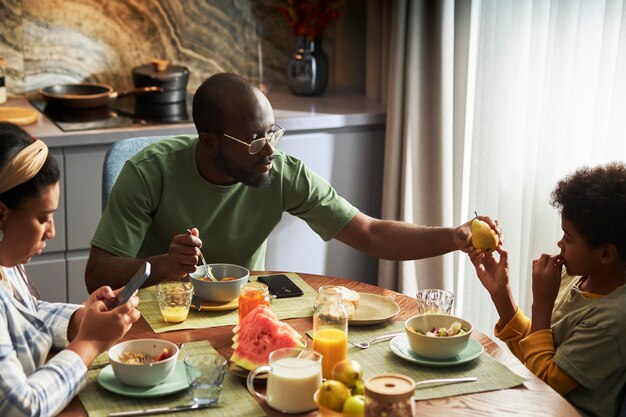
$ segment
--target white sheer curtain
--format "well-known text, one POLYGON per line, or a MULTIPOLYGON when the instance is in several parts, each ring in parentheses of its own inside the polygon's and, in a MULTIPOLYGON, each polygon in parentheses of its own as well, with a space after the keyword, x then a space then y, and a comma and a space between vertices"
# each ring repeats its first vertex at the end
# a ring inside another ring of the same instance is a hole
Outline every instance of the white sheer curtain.
MULTIPOLYGON (((550 193, 558 180, 582 165, 592 165, 626 158, 626 7, 623 0, 563 0, 557 1, 471 0, 468 58, 466 62, 458 62, 455 71, 462 67, 468 76, 465 98, 464 114, 456 113, 454 117, 463 117, 462 167, 456 180, 460 189, 460 221, 472 216, 474 211, 494 217, 501 222, 509 257, 512 289, 521 308, 529 314, 532 300, 530 273, 531 262, 543 252, 557 253, 556 243, 561 235, 559 214, 549 203, 550 193)), ((466 257, 459 258, 456 282, 457 312, 489 334, 498 316, 466 257)))

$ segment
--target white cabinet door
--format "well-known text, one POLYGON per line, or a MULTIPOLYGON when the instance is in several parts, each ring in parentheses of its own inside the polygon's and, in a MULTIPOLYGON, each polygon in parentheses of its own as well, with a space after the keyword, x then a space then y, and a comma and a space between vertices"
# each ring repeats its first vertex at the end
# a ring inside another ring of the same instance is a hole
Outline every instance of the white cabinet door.
POLYGON ((33 282, 38 290, 42 300, 53 302, 67 302, 67 297, 65 257, 63 252, 52 254, 43 254, 25 265, 26 272, 33 282))
MULTIPOLYGON (((379 217, 381 209, 383 156, 384 146, 384 128, 342 129, 329 133, 324 132, 286 135, 278 146, 281 150, 302 160, 307 166, 329 182, 341 195, 363 212, 374 217, 379 217)), ((266 269, 271 270, 281 270, 331 275, 376 284, 378 261, 337 241, 326 243, 301 220, 285 213, 280 223, 268 239, 268 246, 266 256, 266 269)))
POLYGON ((85 301, 89 295, 87 291, 84 279, 86 266, 89 254, 89 250, 85 250, 81 251, 77 251, 67 254, 67 276, 68 298, 69 302, 76 303, 81 303, 85 301))
POLYGON ((101 203, 102 169, 105 153, 109 146, 102 145, 98 146, 64 148, 66 176, 66 191, 67 245, 69 251, 79 249, 88 249, 90 241, 101 216, 101 203))

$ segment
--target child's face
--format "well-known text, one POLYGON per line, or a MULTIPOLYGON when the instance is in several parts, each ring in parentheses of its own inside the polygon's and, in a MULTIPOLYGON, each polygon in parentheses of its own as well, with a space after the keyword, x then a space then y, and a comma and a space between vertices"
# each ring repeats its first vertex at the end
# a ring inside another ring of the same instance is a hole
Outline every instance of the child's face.
POLYGON ((564 262, 568 275, 588 275, 592 274, 600 264, 601 249, 590 246, 586 239, 581 235, 575 225, 566 218, 562 216, 562 228, 564 235, 557 244, 561 251, 560 255, 564 258, 564 262))

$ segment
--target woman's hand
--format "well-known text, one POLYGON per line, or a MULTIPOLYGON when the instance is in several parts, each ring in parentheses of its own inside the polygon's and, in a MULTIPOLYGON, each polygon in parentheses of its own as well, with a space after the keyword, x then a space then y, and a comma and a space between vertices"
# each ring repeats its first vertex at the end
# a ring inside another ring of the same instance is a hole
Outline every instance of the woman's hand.
POLYGON ((83 319, 75 337, 67 348, 77 353, 83 360, 86 365, 89 365, 97 355, 105 351, 112 346, 125 335, 132 326, 140 317, 140 312, 136 308, 139 302, 138 296, 132 296, 128 302, 110 310, 103 300, 95 300, 84 307, 83 319))
POLYGON ((88 299, 84 303, 85 307, 89 307, 92 304, 97 301, 102 301, 108 306, 121 290, 121 287, 115 291, 112 290, 110 286, 102 286, 92 293, 90 295, 88 299))

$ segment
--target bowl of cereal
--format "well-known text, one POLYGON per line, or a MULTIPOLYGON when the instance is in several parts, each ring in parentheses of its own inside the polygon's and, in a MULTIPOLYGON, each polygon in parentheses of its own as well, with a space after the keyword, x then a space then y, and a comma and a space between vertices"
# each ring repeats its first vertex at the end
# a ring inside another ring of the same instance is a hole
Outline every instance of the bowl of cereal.
POLYGON ((423 314, 409 318, 405 323, 405 329, 410 347, 417 354, 426 358, 440 360, 453 358, 458 355, 467 347, 473 327, 468 321, 456 316, 441 314, 423 314))
POLYGON ((163 382, 174 372, 179 352, 177 345, 168 341, 159 339, 137 339, 119 343, 109 349, 108 354, 115 378, 127 385, 143 387, 155 386, 163 382))
POLYGON ((240 287, 248 281, 249 277, 249 270, 239 265, 220 263, 207 264, 212 274, 217 280, 217 282, 205 277, 206 268, 203 266, 198 266, 195 272, 189 275, 194 287, 194 293, 199 297, 208 301, 215 302, 229 302, 239 297, 240 287))

